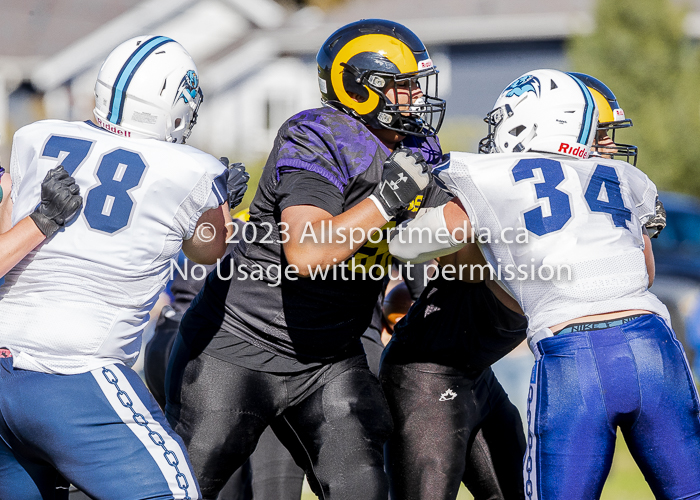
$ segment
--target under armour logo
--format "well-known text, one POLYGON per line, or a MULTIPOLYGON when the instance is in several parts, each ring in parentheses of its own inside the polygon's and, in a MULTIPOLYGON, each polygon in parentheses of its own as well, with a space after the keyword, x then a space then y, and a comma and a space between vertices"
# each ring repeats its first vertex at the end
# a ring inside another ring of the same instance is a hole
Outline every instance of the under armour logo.
POLYGON ((452 389, 448 389, 443 393, 442 393, 440 398, 439 401, 449 401, 454 399, 457 397, 457 393, 451 390, 452 389))
POLYGON ((437 312, 441 310, 440 307, 436 306, 432 304, 429 304, 426 308, 424 313, 424 317, 426 317, 431 314, 435 312, 437 312))
POLYGON ((405 173, 401 173, 400 172, 399 177, 396 181, 390 181, 389 184, 391 188, 391 189, 395 191, 399 189, 399 185, 397 185, 401 182, 406 182, 409 178, 403 174, 405 173))

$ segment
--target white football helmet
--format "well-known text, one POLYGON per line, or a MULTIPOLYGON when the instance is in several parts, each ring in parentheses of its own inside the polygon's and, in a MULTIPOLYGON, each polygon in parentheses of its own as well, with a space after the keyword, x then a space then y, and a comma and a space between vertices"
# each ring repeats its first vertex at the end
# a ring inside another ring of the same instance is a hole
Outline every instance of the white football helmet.
POLYGON ((517 79, 505 88, 495 103, 494 108, 485 119, 489 127, 487 136, 480 142, 479 151, 483 153, 497 153, 530 151, 552 153, 583 158, 588 158, 591 144, 595 138, 598 119, 598 111, 595 101, 587 87, 578 79, 568 74, 555 70, 544 69, 529 72, 517 79))
POLYGON ((94 115, 99 126, 118 135, 130 137, 148 137, 175 143, 184 143, 196 122, 198 108, 203 99, 196 67, 191 57, 183 47, 172 39, 161 36, 140 36, 122 43, 111 52, 101 67, 95 86, 95 104, 94 115))

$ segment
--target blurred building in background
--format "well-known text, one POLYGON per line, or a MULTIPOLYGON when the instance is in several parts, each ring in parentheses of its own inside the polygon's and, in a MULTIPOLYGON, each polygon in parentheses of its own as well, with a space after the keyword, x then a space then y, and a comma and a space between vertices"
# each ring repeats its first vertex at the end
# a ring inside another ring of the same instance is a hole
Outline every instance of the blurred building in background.
MULTIPOLYGON (((448 98, 447 122, 442 135, 448 146, 472 149, 484 132, 480 120, 490 109, 499 91, 521 73, 536 67, 568 69, 564 48, 566 40, 575 34, 589 32, 592 27, 594 0, 434 0, 350 0, 333 2, 331 8, 297 7, 301 1, 282 4, 269 0, 4 0, 0 36, 0 160, 7 166, 12 134, 21 126, 44 117, 83 121, 92 117, 94 82, 101 62, 118 43, 143 33, 169 36, 180 42, 197 61, 205 99, 190 143, 216 155, 225 155, 250 160, 267 155, 279 125, 294 112, 319 105, 315 60, 316 51, 328 35, 343 24, 369 17, 394 19, 408 26, 424 40, 440 70, 440 95, 448 98)), ((687 17, 687 33, 700 37, 700 0, 687 17)))

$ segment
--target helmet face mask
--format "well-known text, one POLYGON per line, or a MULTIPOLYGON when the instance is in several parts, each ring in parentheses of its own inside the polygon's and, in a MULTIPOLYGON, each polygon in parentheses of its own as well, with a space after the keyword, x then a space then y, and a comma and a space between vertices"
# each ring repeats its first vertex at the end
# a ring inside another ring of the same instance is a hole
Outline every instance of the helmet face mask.
POLYGON ((605 131, 607 136, 611 138, 609 143, 601 143, 598 134, 591 147, 592 152, 597 155, 614 159, 621 159, 635 166, 636 166, 638 153, 638 146, 617 142, 616 137, 616 131, 623 128, 628 128, 633 126, 631 119, 627 119, 617 122, 607 122, 599 123, 597 131, 605 131))
POLYGON ((343 27, 334 33, 322 46, 317 56, 320 89, 323 103, 353 116, 372 128, 391 130, 403 135, 428 136, 435 135, 442 124, 445 110, 445 101, 437 97, 437 81, 438 73, 421 41, 410 30, 399 24, 381 20, 363 20, 343 27))
POLYGON ((189 70, 182 79, 173 104, 174 108, 180 101, 189 106, 191 112, 191 116, 188 120, 181 118, 176 118, 174 122, 174 127, 170 135, 171 142, 181 142, 172 139, 176 137, 182 137, 181 143, 185 143, 189 137, 194 126, 197 122, 199 108, 204 99, 203 93, 199 85, 199 81, 197 73, 193 70, 189 70))
POLYGON ((489 154, 497 152, 494 137, 495 131, 504 119, 513 115, 512 107, 506 103, 503 107, 499 107, 494 109, 487 114, 483 121, 487 123, 487 135, 480 140, 478 150, 480 154, 489 154))
POLYGON ((488 126, 488 135, 480 141, 479 153, 515 153, 528 151, 557 154, 582 158, 588 158, 590 147, 595 137, 598 112, 591 93, 582 82, 567 74, 556 70, 534 70, 518 78, 505 88, 494 105, 494 109, 486 115, 485 121, 488 126))
POLYGON ((375 128, 382 127, 406 135, 428 136, 435 135, 441 126, 444 117, 445 101, 423 93, 422 89, 430 87, 437 89, 438 83, 438 71, 434 68, 426 70, 401 74, 384 73, 375 71, 365 71, 361 81, 381 98, 379 102, 383 101, 383 105, 376 113, 376 121, 380 123, 375 128), (403 96, 407 102, 401 102, 403 96))
POLYGON ((100 69, 95 86, 95 104, 94 115, 98 125, 115 134, 128 137, 151 138, 176 143, 185 143, 196 121, 199 107, 203 99, 195 64, 184 48, 170 38, 141 36, 122 43, 110 53, 100 69))
POLYGON ((606 142, 600 142, 601 135, 597 134, 591 147, 593 154, 614 159, 621 159, 636 166, 638 150, 637 146, 616 142, 616 130, 633 127, 632 121, 626 118, 624 112, 619 105, 613 92, 601 81, 589 75, 581 73, 568 73, 580 80, 589 88, 599 110, 599 120, 597 130, 606 132, 602 137, 610 137, 606 142))

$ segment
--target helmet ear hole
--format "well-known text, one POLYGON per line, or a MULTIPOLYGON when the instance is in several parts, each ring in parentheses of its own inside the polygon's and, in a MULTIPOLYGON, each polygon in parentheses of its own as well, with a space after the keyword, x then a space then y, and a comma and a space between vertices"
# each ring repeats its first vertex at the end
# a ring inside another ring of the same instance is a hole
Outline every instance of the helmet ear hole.
POLYGON ((182 121, 181 118, 177 118, 174 123, 174 128, 177 129, 179 128, 182 121))
POLYGON ((357 82, 357 77, 352 72, 345 69, 343 73, 343 84, 347 93, 349 94, 351 93, 356 95, 358 102, 365 102, 369 97, 369 93, 365 86, 357 82))
POLYGON ((516 137, 520 135, 525 129, 526 128, 524 125, 520 125, 514 128, 509 131, 509 134, 514 136, 516 137))

